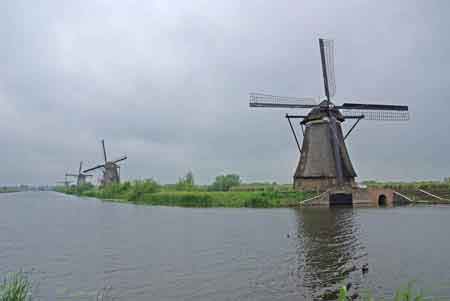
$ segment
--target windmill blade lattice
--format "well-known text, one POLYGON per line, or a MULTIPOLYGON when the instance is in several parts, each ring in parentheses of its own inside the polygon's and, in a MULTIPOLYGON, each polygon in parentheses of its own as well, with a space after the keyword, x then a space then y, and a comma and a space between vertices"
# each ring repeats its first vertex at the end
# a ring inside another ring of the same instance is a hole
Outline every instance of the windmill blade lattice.
POLYGON ((319 39, 319 43, 321 55, 322 69, 324 82, 325 94, 328 100, 335 95, 336 89, 335 77, 334 62, 334 44, 333 40, 325 39, 319 39))
POLYGON ((106 166, 103 164, 99 165, 98 165, 94 167, 84 170, 83 173, 84 173, 95 170, 100 168, 104 168, 106 166))
POLYGON ((341 109, 344 117, 365 116, 363 117, 365 120, 386 121, 409 121, 409 113, 408 106, 396 105, 389 105, 369 104, 349 103, 345 103, 337 108, 341 109))
POLYGON ((277 108, 275 107, 282 108, 312 108, 318 106, 317 98, 309 97, 300 98, 294 97, 276 96, 267 94, 257 93, 250 93, 250 101, 249 103, 250 107, 272 107, 277 108))
POLYGON ((103 152, 104 157, 104 161, 106 164, 107 160, 107 157, 105 145, 104 140, 101 140, 103 152))
POLYGON ((117 163, 123 161, 127 159, 127 156, 123 156, 117 159, 112 161, 112 163, 116 164, 117 163))

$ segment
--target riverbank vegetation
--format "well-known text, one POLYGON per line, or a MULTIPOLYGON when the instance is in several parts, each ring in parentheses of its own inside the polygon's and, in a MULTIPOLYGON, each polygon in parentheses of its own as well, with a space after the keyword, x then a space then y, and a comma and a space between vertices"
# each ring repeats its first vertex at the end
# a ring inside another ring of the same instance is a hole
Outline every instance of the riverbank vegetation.
POLYGON ((394 190, 406 196, 410 199, 416 202, 429 203, 450 203, 450 178, 446 178, 442 181, 428 181, 406 182, 389 182, 367 181, 363 182, 364 185, 368 187, 383 188, 389 188, 394 190))
MULTIPOLYGON (((319 194, 314 191, 294 191, 291 184, 263 183, 243 183, 237 174, 218 175, 210 185, 196 185, 192 171, 179 178, 175 184, 160 184, 152 179, 129 181, 118 184, 114 184, 103 187, 98 187, 88 183, 81 186, 74 185, 69 187, 60 186, 56 188, 57 191, 80 196, 93 197, 112 201, 154 205, 194 207, 248 207, 263 208, 295 206, 319 194)), ((364 181, 363 186, 381 188, 390 188, 405 196, 414 202, 421 203, 433 203, 450 204, 450 178, 443 181, 395 182, 364 181)))
POLYGON ((12 187, 5 186, 1 187, 0 188, 0 193, 12 193, 22 191, 18 188, 16 187, 12 187))
MULTIPOLYGON (((35 299, 32 297, 33 285, 27 274, 20 272, 7 274, 0 281, 0 301, 30 301, 35 299)), ((414 300, 416 301, 425 300, 425 296, 421 292, 414 288, 411 282, 406 286, 397 290, 392 300, 399 301, 407 301, 414 300)), ((376 299, 368 292, 360 295, 355 292, 351 294, 344 285, 339 290, 336 297, 330 299, 337 299, 339 301, 345 301, 357 299, 360 300, 375 301, 376 299)), ((103 290, 96 294, 96 300, 114 300, 109 294, 107 290, 103 290)))
MULTIPOLYGON (((427 297, 420 291, 414 288, 413 282, 409 282, 407 286, 397 289, 392 299, 388 299, 382 298, 381 300, 406 301, 416 301, 429 300, 433 300, 433 298, 427 297)), ((365 293, 360 295, 357 293, 350 294, 345 285, 339 289, 338 296, 338 301, 360 300, 369 301, 375 301, 379 299, 374 298, 370 292, 365 293)))
POLYGON ((0 301, 20 301, 31 300, 32 296, 31 294, 32 288, 32 284, 28 277, 22 272, 12 273, 8 274, 0 280, 0 301))
POLYGON ((263 183, 243 184, 239 176, 235 174, 223 175, 217 176, 212 184, 208 185, 195 185, 193 173, 189 171, 185 176, 180 178, 177 183, 161 185, 152 179, 142 180, 109 185, 104 187, 96 187, 90 184, 86 184, 79 187, 75 186, 65 187, 58 187, 57 191, 80 196, 93 197, 107 200, 140 204, 172 206, 195 207, 241 207, 264 208, 284 207, 295 206, 301 202, 316 195, 316 192, 300 192, 294 191, 290 185, 279 185, 275 183, 263 183))

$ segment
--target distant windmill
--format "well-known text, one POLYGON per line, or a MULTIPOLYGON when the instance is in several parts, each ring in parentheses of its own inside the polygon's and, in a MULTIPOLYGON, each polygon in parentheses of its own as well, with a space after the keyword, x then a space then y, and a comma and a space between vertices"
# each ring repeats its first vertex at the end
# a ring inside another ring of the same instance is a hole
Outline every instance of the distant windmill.
POLYGON ((101 168, 103 169, 103 174, 102 185, 108 185, 112 183, 119 183, 120 181, 120 166, 116 163, 123 161, 127 159, 127 156, 124 156, 118 159, 112 161, 108 161, 107 158, 106 150, 104 142, 104 140, 101 140, 102 144, 104 159, 104 164, 101 164, 91 168, 84 170, 83 173, 84 173, 95 170, 101 168))
POLYGON ((64 181, 60 180, 61 181, 56 181, 56 183, 64 184, 64 185, 67 189, 71 183, 71 181, 68 181, 67 176, 66 174, 64 181))
POLYGON ((286 115, 300 153, 300 160, 294 176, 294 189, 311 189, 326 190, 330 188, 343 188, 353 186, 356 175, 347 151, 345 140, 361 119, 372 120, 405 121, 409 120, 408 106, 353 103, 345 103, 341 105, 335 105, 331 99, 335 94, 334 59, 333 40, 319 39, 323 78, 325 91, 325 99, 319 102, 314 98, 281 97, 257 93, 250 93, 250 107, 289 108, 312 109, 307 115, 286 115), (302 148, 301 148, 291 121, 294 117, 302 119, 300 123, 303 136, 302 148), (356 119, 354 123, 347 133, 343 135, 341 125, 346 119, 356 119))
POLYGON ((82 171, 82 166, 83 162, 81 161, 80 160, 79 171, 78 169, 78 174, 74 174, 66 173, 66 177, 76 177, 77 179, 77 186, 82 186, 80 185, 86 184, 86 178, 88 177, 92 177, 92 175, 86 174, 85 175, 82 171))

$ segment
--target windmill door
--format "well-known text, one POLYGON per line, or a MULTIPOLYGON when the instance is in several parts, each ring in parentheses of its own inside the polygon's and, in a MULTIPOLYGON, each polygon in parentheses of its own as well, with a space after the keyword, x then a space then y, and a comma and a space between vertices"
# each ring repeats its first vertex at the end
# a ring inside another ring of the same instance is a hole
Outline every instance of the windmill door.
POLYGON ((352 206, 352 194, 350 193, 331 193, 330 196, 329 203, 330 201, 330 206, 352 206))

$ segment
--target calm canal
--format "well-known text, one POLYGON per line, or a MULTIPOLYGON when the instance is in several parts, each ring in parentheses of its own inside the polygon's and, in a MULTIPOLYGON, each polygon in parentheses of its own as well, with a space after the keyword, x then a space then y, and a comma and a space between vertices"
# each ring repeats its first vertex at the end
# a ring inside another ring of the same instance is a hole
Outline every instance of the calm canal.
POLYGON ((36 287, 34 294, 45 300, 94 300, 97 293, 108 287, 108 294, 118 300, 308 300, 323 297, 333 299, 333 291, 341 285, 351 282, 358 291, 368 287, 378 296, 391 296, 395 289, 413 280, 427 292, 435 296, 450 296, 450 243, 449 239, 450 219, 450 207, 442 206, 385 208, 295 209, 199 209, 141 206, 103 202, 95 199, 79 198, 51 192, 0 194, 0 274, 21 270, 29 272, 36 287), (367 263, 370 269, 366 274, 361 270, 367 263))

